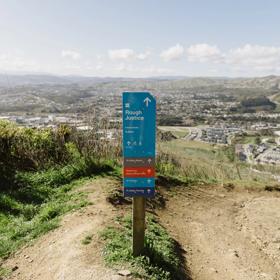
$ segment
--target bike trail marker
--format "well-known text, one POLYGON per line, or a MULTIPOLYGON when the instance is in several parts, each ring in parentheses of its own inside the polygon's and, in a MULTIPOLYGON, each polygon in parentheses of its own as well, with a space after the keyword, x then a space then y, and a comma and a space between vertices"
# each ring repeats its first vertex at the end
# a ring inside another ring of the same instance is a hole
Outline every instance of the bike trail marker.
POLYGON ((133 255, 138 256, 143 253, 145 232, 145 212, 146 198, 155 196, 155 178, 156 122, 156 99, 148 92, 124 92, 123 95, 123 176, 124 196, 133 197, 133 255))
POLYGON ((146 181, 150 182, 150 179, 155 177, 155 157, 156 135, 156 99, 148 92, 123 92, 123 148, 124 166, 123 170, 124 184, 124 196, 132 197, 136 196, 147 197, 153 197, 155 193, 155 187, 154 180, 152 180, 153 183, 143 183, 143 178, 147 178, 146 181), (134 184, 126 184, 126 178, 134 178, 134 184))

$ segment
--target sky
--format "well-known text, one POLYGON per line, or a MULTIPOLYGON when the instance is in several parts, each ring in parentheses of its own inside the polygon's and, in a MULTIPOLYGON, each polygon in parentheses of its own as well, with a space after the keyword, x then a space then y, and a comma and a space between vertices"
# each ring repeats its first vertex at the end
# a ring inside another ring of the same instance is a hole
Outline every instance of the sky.
POLYGON ((0 0, 0 73, 46 73, 58 75, 107 76, 118 77, 182 76, 213 76, 246 77, 251 76, 280 75, 280 1, 275 0, 164 0, 20 0, 0 0))

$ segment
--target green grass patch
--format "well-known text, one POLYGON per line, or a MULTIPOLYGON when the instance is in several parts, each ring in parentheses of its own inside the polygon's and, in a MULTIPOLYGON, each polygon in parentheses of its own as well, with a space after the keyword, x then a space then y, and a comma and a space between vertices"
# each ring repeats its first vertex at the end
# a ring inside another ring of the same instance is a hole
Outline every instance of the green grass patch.
POLYGON ((188 279, 186 272, 182 266, 183 261, 178 252, 178 248, 176 242, 169 236, 167 232, 157 221, 151 214, 147 219, 147 226, 145 240, 145 253, 143 256, 133 257, 132 252, 132 222, 130 217, 118 218, 116 222, 117 226, 106 228, 101 234, 101 238, 105 241, 104 256, 107 263, 108 264, 115 267, 128 266, 129 268, 135 276, 151 280, 188 279))
POLYGON ((0 277, 8 277, 12 272, 12 270, 8 268, 4 267, 1 266, 1 263, 0 266, 0 277))
MULTIPOLYGON (((22 245, 55 228, 59 225, 59 220, 60 216, 72 210, 81 208, 88 205, 87 199, 85 194, 77 191, 70 191, 89 180, 87 179, 81 179, 55 189, 50 190, 48 186, 45 186, 44 196, 40 192, 41 204, 37 200, 33 201, 19 200, 17 195, 9 194, 0 194, 1 205, 5 207, 5 211, 0 211, 0 257, 5 258, 18 249, 22 245)), ((43 188, 43 186, 39 186, 38 189, 43 188)), ((34 189, 35 192, 39 190, 34 189)))
POLYGON ((88 235, 84 237, 81 242, 83 245, 87 245, 91 243, 92 239, 92 235, 88 235))
POLYGON ((35 173, 27 172, 23 172, 19 173, 16 177, 17 183, 26 185, 26 184, 34 186, 41 185, 46 185, 49 187, 57 187, 62 185, 67 184, 76 179, 84 177, 88 177, 94 175, 102 175, 109 174, 114 172, 114 166, 112 162, 108 161, 101 161, 88 158, 81 157, 74 162, 64 166, 59 166, 43 171, 33 172, 35 173))
POLYGON ((119 172, 115 170, 114 163, 109 161, 96 160, 92 158, 86 158, 79 155, 73 161, 66 165, 58 165, 44 171, 30 172, 17 172, 15 178, 14 183, 8 188, 1 190, 0 195, 0 258, 5 258, 24 244, 57 227, 59 223, 59 217, 69 211, 89 205, 85 194, 77 191, 72 191, 76 187, 87 181, 95 175, 101 176, 104 175, 115 175, 119 172))
POLYGON ((189 129, 186 127, 170 126, 160 126, 159 129, 166 132, 167 131, 171 132, 176 138, 182 138, 186 137, 189 133, 189 129))

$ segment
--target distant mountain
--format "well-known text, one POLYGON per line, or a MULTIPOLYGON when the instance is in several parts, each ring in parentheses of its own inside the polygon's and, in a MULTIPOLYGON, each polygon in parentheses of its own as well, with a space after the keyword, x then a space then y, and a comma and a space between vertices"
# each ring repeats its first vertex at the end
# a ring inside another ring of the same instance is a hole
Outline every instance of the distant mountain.
POLYGON ((115 78, 111 77, 96 77, 74 76, 59 76, 44 74, 28 74, 24 75, 6 74, 0 74, 0 87, 12 87, 22 85, 36 85, 45 84, 53 85, 76 84, 92 85, 99 83, 134 83, 138 84, 142 82, 145 83, 153 83, 158 82, 163 85, 170 87, 186 88, 190 88, 214 86, 220 86, 228 88, 259 88, 280 90, 280 76, 272 76, 252 78, 237 78, 215 77, 195 77, 173 76, 165 76, 141 78, 123 78, 119 77, 115 78))
POLYGON ((242 88, 259 88, 272 89, 279 90, 280 88, 280 76, 278 76, 270 75, 270 76, 254 78, 248 78, 246 79, 242 78, 234 79, 230 81, 230 84, 234 87, 238 86, 242 88))
POLYGON ((16 75, 4 74, 0 74, 0 86, 9 87, 11 87, 21 85, 26 85, 47 84, 62 84, 71 83, 71 80, 67 79, 67 78, 50 75, 29 75, 31 74, 25 75, 16 75))
POLYGON ((93 84, 105 82, 124 81, 133 80, 128 78, 127 78, 95 77, 73 76, 59 76, 51 75, 43 74, 45 75, 39 74, 16 75, 12 74, 0 74, 0 86, 5 87, 11 87, 21 85, 33 85, 48 84, 52 85, 75 84, 77 83, 82 84, 93 84))

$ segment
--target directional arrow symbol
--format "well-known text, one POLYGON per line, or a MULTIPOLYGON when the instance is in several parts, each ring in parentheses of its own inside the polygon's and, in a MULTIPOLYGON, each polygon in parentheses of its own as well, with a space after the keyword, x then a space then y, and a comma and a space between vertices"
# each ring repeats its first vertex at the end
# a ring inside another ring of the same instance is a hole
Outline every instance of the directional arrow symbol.
POLYGON ((144 103, 146 104, 146 107, 148 107, 150 102, 151 102, 151 99, 147 97, 144 99, 144 103))
POLYGON ((148 161, 149 164, 151 164, 152 159, 149 158, 148 161))

